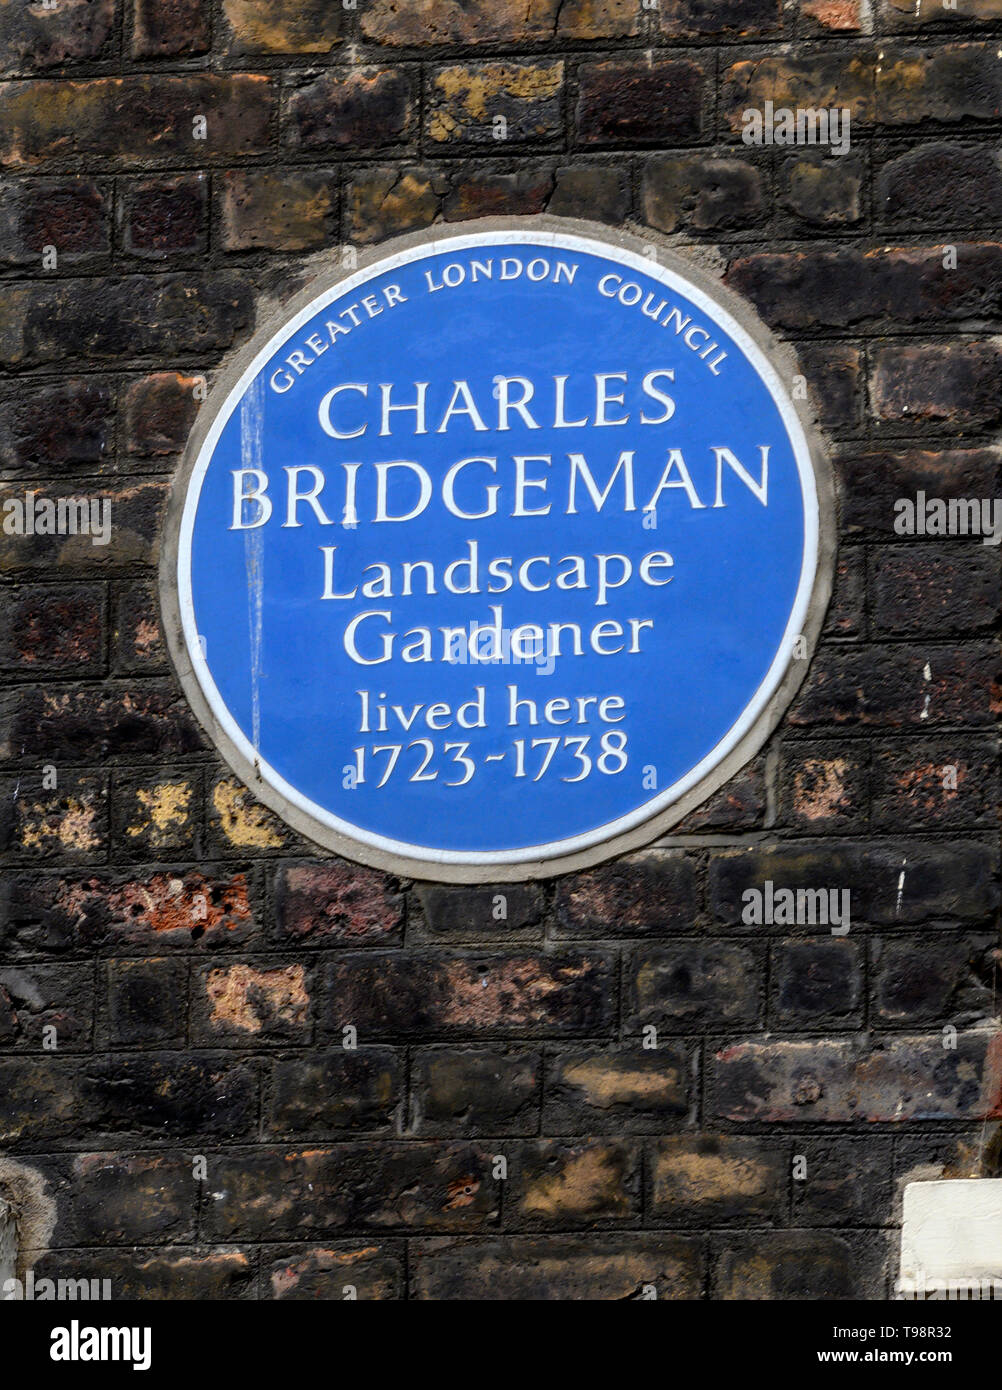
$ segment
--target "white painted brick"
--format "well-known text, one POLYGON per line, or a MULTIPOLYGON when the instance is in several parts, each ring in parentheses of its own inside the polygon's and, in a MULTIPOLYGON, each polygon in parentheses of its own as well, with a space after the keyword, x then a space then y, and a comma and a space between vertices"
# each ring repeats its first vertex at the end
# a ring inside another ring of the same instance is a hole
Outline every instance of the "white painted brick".
POLYGON ((1002 1278, 1002 1179, 958 1179, 910 1183, 904 1190, 900 1277, 903 1281, 926 1280, 1002 1278))

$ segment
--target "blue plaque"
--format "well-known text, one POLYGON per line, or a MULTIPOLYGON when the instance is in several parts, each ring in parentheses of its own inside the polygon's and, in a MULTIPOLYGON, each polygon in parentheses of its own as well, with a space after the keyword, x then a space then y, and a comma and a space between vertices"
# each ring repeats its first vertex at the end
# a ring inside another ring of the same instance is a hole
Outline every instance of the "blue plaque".
POLYGON ((764 740, 803 670, 828 598, 827 482, 790 398, 793 388, 773 345, 721 291, 665 252, 601 231, 527 219, 400 242, 293 304, 278 327, 259 333, 204 406, 176 492, 164 575, 172 653, 195 708, 226 757, 261 799, 318 842, 363 860, 420 876, 462 880, 528 877, 588 863, 653 838, 735 771, 764 740))

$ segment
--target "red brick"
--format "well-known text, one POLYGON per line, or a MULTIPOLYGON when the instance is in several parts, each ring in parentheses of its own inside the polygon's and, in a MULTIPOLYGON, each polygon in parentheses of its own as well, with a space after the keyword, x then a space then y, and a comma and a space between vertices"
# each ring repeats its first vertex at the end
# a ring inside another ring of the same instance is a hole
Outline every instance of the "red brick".
POLYGON ((399 940, 403 914, 403 899, 391 880, 377 871, 343 861, 334 861, 328 864, 287 866, 278 871, 275 888, 277 930, 285 938, 328 945, 342 943, 350 945, 393 945, 399 940))
POLYGON ((121 186, 120 219, 123 248, 130 254, 149 259, 163 259, 169 256, 204 252, 207 244, 208 202, 208 178, 203 174, 135 179, 121 186))

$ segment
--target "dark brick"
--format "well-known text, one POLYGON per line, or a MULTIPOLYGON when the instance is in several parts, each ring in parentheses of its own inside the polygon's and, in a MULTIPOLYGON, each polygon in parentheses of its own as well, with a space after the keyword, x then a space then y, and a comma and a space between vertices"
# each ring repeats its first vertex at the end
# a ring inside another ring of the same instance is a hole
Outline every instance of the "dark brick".
POLYGON ((716 231, 749 227, 760 221, 765 213, 760 170, 748 160, 692 155, 688 156, 659 156, 646 164, 643 179, 643 201, 645 222, 669 234, 684 226, 695 231, 716 231))
POLYGON ((895 1136, 895 1152, 894 1175, 898 1180, 899 1193, 902 1186, 901 1180, 920 1181, 988 1176, 995 1178, 999 1176, 998 1127, 994 1125, 990 1131, 984 1125, 970 1128, 957 1134, 952 1127, 944 1132, 943 1128, 910 1135, 903 1134, 895 1136), (986 1137, 991 1134, 990 1150, 986 1150, 986 1137))
MULTIPOLYGON (((804 843, 752 849, 724 850, 715 853, 710 863, 709 894, 714 913, 720 921, 737 926, 742 921, 742 894, 751 887, 761 891, 766 880, 774 883, 774 892, 783 889, 834 889, 850 891, 850 922, 893 925, 942 920, 980 921, 991 918, 998 904, 998 856, 991 847, 973 842, 935 842, 924 841, 875 842, 828 840, 816 844, 804 843)), ((814 925, 807 930, 828 934, 828 924, 814 925)))
POLYGON ((295 87, 286 97, 284 122, 286 143, 292 148, 311 150, 338 149, 353 151, 378 149, 399 143, 410 135, 417 106, 416 80, 412 70, 404 68, 363 68, 323 73, 295 87))
POLYGON ((883 345, 874 349, 870 377, 870 390, 874 413, 878 419, 886 421, 943 421, 972 426, 987 426, 1002 420, 1002 399, 997 388, 1002 365, 1002 348, 994 342, 983 341, 942 344, 904 345, 883 345))
POLYGON ((504 147, 510 143, 555 140, 562 132, 564 66, 561 61, 540 60, 536 62, 508 62, 448 66, 434 70, 426 86, 424 128, 427 139, 439 145, 470 143, 504 147), (504 119, 503 135, 499 135, 498 117, 504 119))
POLYGON ((250 1139, 257 1131, 258 1084, 252 1068, 242 1063, 191 1054, 143 1054, 96 1058, 88 1063, 80 1081, 84 1108, 75 1116, 78 1125, 82 1115, 92 1114, 91 1128, 95 1134, 118 1135, 135 1134, 170 1135, 173 1140, 192 1135, 201 1139, 250 1139))
POLYGON ((105 468, 112 447, 114 426, 114 391, 108 383, 92 376, 51 383, 34 383, 31 392, 18 392, 0 407, 0 458, 5 468, 21 469, 41 465, 51 474, 78 467, 105 468))
POLYGON ((106 182, 80 177, 59 179, 44 178, 7 184, 0 219, 0 266, 31 267, 42 273, 69 268, 95 269, 105 262, 110 252, 110 187, 106 182), (54 248, 55 264, 49 259, 43 260, 43 252, 49 256, 54 248))
POLYGON ((544 1140, 520 1146, 517 1164, 505 1210, 525 1224, 566 1226, 628 1220, 639 1214, 641 1198, 640 1183, 640 1153, 635 1145, 620 1139, 587 1139, 574 1144, 559 1140, 544 1140))
POLYGON ((862 156, 826 155, 808 150, 793 159, 786 160, 780 168, 780 204, 802 221, 816 227, 854 226, 865 216, 864 194, 866 174, 866 166, 862 156))
POLYGON ((89 966, 29 964, 0 969, 0 1045, 3 1049, 40 1051, 50 1054, 90 1047, 94 1014, 93 973, 89 966))
POLYGON ((806 1160, 806 1177, 793 1182, 793 1213, 796 1224, 803 1226, 883 1226, 887 1220, 891 1205, 890 1189, 892 1169, 890 1143, 869 1137, 863 1141, 826 1137, 817 1139, 797 1139, 792 1147, 806 1160))
POLYGON ((275 914, 279 932, 286 938, 322 944, 391 945, 399 941, 403 912, 403 899, 389 878, 380 872, 344 861, 320 865, 292 865, 278 869, 275 891, 275 914))
POLYGON ((29 366, 80 358, 96 362, 124 359, 131 365, 142 357, 171 355, 180 352, 208 352, 228 347, 252 318, 252 295, 247 282, 231 272, 217 271, 210 276, 132 276, 114 280, 74 280, 44 285, 20 286, 11 292, 0 326, 0 360, 11 366, 29 366))
POLYGON ((341 1049, 275 1061, 272 1072, 269 1129, 272 1134, 321 1137, 362 1132, 377 1134, 394 1133, 403 1084, 403 1069, 400 1057, 389 1048, 363 1048, 356 1051, 341 1049))
MULTIPOLYGON (((194 1239, 196 1202, 199 1189, 189 1157, 168 1153, 139 1153, 102 1152, 76 1154, 47 1173, 58 1216, 53 1242, 58 1246, 183 1243, 194 1239)), ((74 1257, 60 1255, 69 1267, 74 1257)), ((113 1296, 120 1294, 116 1285, 113 1296)))
POLYGON ((326 54, 343 41, 345 24, 348 17, 344 7, 326 0, 224 0, 223 13, 226 29, 226 52, 232 55, 263 54, 326 54))
POLYGON ((775 1025, 785 1028, 843 1027, 860 1023, 864 982, 864 965, 859 946, 845 938, 814 941, 790 941, 777 943, 771 953, 771 989, 770 1018, 775 1025))
POLYGON ((115 0, 88 0, 82 4, 60 4, 49 9, 39 5, 7 4, 0 9, 0 72, 7 74, 45 70, 49 68, 111 57, 114 49, 115 0))
POLYGON ((885 52, 875 72, 875 93, 878 120, 884 125, 915 124, 929 125, 962 123, 966 133, 976 121, 997 121, 1002 103, 1002 79, 997 58, 997 42, 986 43, 952 44, 929 49, 912 45, 885 52))
POLYGON ((895 501, 902 497, 914 500, 918 491, 924 491, 928 497, 953 498, 991 498, 1002 489, 1002 448, 935 450, 914 449, 897 452, 864 451, 839 460, 843 527, 850 533, 872 532, 891 539, 895 534, 895 501))
POLYGON ((204 253, 207 246, 208 206, 208 179, 205 173, 173 176, 160 176, 128 181, 124 186, 119 206, 119 221, 123 248, 128 253, 145 259, 162 260, 172 255, 204 253))
POLYGON ((210 46, 209 20, 205 0, 133 0, 133 28, 131 50, 133 58, 186 57, 206 53, 210 46))
POLYGON ((87 1113, 82 1107, 77 1060, 55 1060, 50 1056, 26 1057, 0 1059, 0 1139, 5 1145, 17 1142, 59 1141, 86 1121, 87 1113))
POLYGON ((770 1224, 780 1222, 785 1215, 790 1170, 786 1148, 773 1141, 740 1136, 701 1134, 667 1137, 652 1145, 648 1160, 650 1175, 650 1212, 655 1221, 671 1225, 770 1224))
POLYGON ((681 0, 660 0, 660 23, 663 33, 673 37, 700 37, 704 36, 741 37, 779 35, 784 26, 782 0, 681 0))
POLYGON ((898 646, 854 650, 822 648, 788 717, 792 724, 806 726, 831 724, 884 727, 916 726, 924 730, 939 724, 959 724, 975 727, 993 723, 994 714, 992 688, 997 666, 996 654, 982 645, 948 648, 937 646, 916 651, 898 646))
POLYGON ((865 611, 866 583, 865 553, 859 546, 843 550, 835 565, 833 593, 825 619, 823 632, 824 636, 847 637, 864 635, 867 622, 865 611))
POLYGON ((766 792, 764 766, 761 760, 747 766, 674 827, 675 833, 680 835, 699 831, 732 830, 751 827, 760 824, 766 810, 766 792))
POLYGON ((157 1046, 162 1047, 185 1044, 185 1021, 187 1009, 188 981, 187 964, 162 958, 137 961, 109 962, 108 969, 108 1043, 111 1047, 157 1046))
POLYGON ((913 540, 910 544, 884 548, 875 553, 872 569, 873 615, 875 628, 894 635, 930 634, 953 637, 964 631, 982 632, 993 627, 998 618, 1002 592, 997 549, 982 545, 945 548, 942 543, 913 540))
POLYGON ((225 1301, 255 1297, 256 1252, 228 1248, 217 1250, 179 1245, 168 1251, 138 1247, 128 1249, 96 1251, 78 1250, 48 1252, 35 1267, 36 1278, 110 1279, 115 1300, 154 1300, 225 1301))
POLYGON ((850 1301, 873 1295, 873 1280, 868 1282, 857 1256, 848 1242, 829 1233, 789 1231, 730 1237, 721 1253, 716 1271, 714 1297, 725 1300, 796 1301, 823 1299, 827 1301, 850 1301))
POLYGON ((265 169, 229 171, 224 175, 221 212, 223 247, 230 251, 270 250, 301 252, 317 250, 335 240, 338 209, 338 175, 336 170, 283 170, 265 169))
POLYGON ((557 934, 566 937, 665 936, 679 930, 691 930, 701 917, 701 905, 695 861, 682 852, 653 849, 558 881, 556 892, 557 934))
POLYGON ((508 941, 541 938, 545 904, 541 887, 533 884, 522 884, 469 887, 454 887, 427 884, 419 886, 417 892, 430 938, 445 941, 477 940, 500 938, 508 941))
POLYGON ((253 1239, 312 1239, 349 1226, 355 1230, 422 1229, 456 1230, 481 1229, 496 1222, 499 1184, 491 1175, 491 1155, 484 1149, 470 1145, 411 1143, 385 1143, 377 1147, 360 1143, 296 1152, 260 1148, 237 1155, 218 1156, 210 1166, 211 1195, 203 1221, 211 1239, 231 1240, 236 1234, 253 1239))
POLYGON ((123 447, 129 455, 138 458, 161 458, 180 453, 183 449, 198 412, 199 402, 195 395, 201 379, 176 372, 159 372, 133 380, 123 395, 123 447))
POLYGON ((874 1006, 873 1017, 887 1024, 917 1025, 950 1023, 961 1028, 992 1017, 1000 957, 995 938, 987 936, 957 939, 953 937, 907 938, 874 941, 872 966, 874 1006))
POLYGON ((758 1013, 763 975, 762 965, 751 950, 731 944, 678 942, 667 948, 638 952, 626 973, 627 1015, 624 1026, 634 1034, 650 1024, 665 1032, 686 1032, 712 1021, 753 1021, 758 1013))
POLYGON ((357 1027, 360 1040, 395 1034, 409 1035, 498 1036, 558 1036, 609 1032, 613 1011, 609 958, 601 953, 568 953, 556 955, 411 955, 404 956, 348 954, 328 967, 324 1018, 329 1032, 338 1033, 347 1024, 357 1027))
POLYGON ((873 804, 871 817, 876 828, 893 830, 905 823, 924 828, 994 827, 998 824, 999 786, 998 746, 995 737, 977 742, 951 738, 916 741, 875 748, 872 767, 873 804))
POLYGON ((655 1049, 585 1047, 547 1054, 544 1129, 558 1133, 658 1133, 679 1125, 689 1113, 691 1067, 683 1046, 661 1044, 655 1049))
POLYGON ((193 752, 202 745, 189 708, 173 688, 149 685, 141 692, 86 688, 40 690, 20 688, 0 700, 0 761, 126 760, 150 754, 166 757, 193 752))
POLYGON ((47 575, 53 568, 97 570, 128 568, 155 562, 161 512, 167 492, 161 481, 117 488, 64 484, 32 487, 4 485, 1 503, 5 513, 4 526, 13 516, 15 525, 25 528, 5 539, 0 555, 0 572, 40 572, 47 575))
POLYGON ((704 1272, 698 1241, 677 1236, 631 1233, 571 1236, 501 1237, 489 1242, 441 1238, 422 1241, 411 1246, 410 1264, 414 1297, 425 1300, 621 1300, 646 1298, 645 1288, 653 1287, 658 1300, 693 1299, 699 1297, 704 1272))
POLYGON ((997 226, 1002 217, 1002 172, 989 147, 935 143, 920 145, 890 160, 878 170, 874 195, 875 211, 878 217, 899 227, 911 224, 930 224, 937 236, 942 236, 944 227, 997 226))
POLYGON ((549 213, 560 216, 586 218, 616 225, 622 224, 629 212, 631 201, 628 177, 624 169, 584 165, 578 165, 556 169, 554 187, 546 208, 549 213))
POLYGON ((585 144, 647 144, 691 140, 699 137, 702 129, 701 111, 704 75, 700 67, 690 60, 657 60, 653 63, 614 61, 584 64, 580 70, 576 122, 579 138, 585 144))
POLYGON ((16 671, 23 675, 61 672, 79 677, 99 674, 104 670, 105 620, 105 595, 101 585, 27 585, 3 589, 4 600, 0 608, 0 670, 16 671))
POLYGON ((218 159, 266 152, 275 102, 272 78, 263 75, 190 73, 184 76, 151 75, 96 78, 78 82, 50 81, 12 82, 0 85, 0 166, 31 166, 48 159, 79 155, 118 160, 126 164, 156 160, 193 160, 205 155, 218 159), (208 123, 205 140, 195 139, 193 119, 203 115, 208 123))
POLYGON ((450 189, 443 202, 443 217, 448 221, 495 215, 531 215, 544 211, 553 185, 553 174, 547 169, 526 168, 512 172, 500 172, 479 167, 464 169, 453 177, 450 189))
MULTIPOLYGON (((901 324, 961 321, 993 317, 1002 289, 1002 244, 958 244, 956 269, 947 269, 945 248, 884 248, 867 252, 850 249, 758 254, 732 261, 725 280, 732 288, 751 299, 769 324, 797 330, 824 324, 840 328, 865 320, 888 320, 901 324)), ((972 349, 989 350, 988 344, 951 344, 938 349, 895 345, 876 349, 896 359, 902 354, 938 353, 944 372, 961 370, 972 349)), ((930 368, 928 385, 933 385, 937 367, 930 368)))
POLYGON ((852 428, 858 423, 861 382, 861 355, 858 349, 842 343, 830 343, 820 347, 813 345, 799 348, 800 363, 807 382, 809 396, 817 411, 819 422, 827 428, 852 428))
POLYGON ((936 26, 949 24, 955 27, 979 21, 989 21, 998 17, 998 0, 954 0, 955 8, 948 8, 939 0, 882 0, 879 13, 882 21, 894 27, 917 29, 932 24, 936 26))
POLYGON ((532 1135, 538 1131, 541 1060, 539 1052, 434 1048, 417 1051, 411 1062, 412 1129, 417 1134, 473 1138, 480 1135, 532 1135))
POLYGON ((708 1071, 708 1114, 736 1122, 793 1123, 866 1121, 880 1123, 932 1120, 967 1120, 1002 1116, 997 1034, 984 1030, 959 1033, 954 1051, 945 1045, 945 1035, 893 1037, 873 1041, 869 1048, 861 1041, 785 1041, 737 1043, 726 1047, 710 1059, 708 1071))
POLYGON ((389 1247, 335 1242, 324 1246, 291 1248, 287 1253, 275 1252, 265 1273, 266 1296, 279 1300, 395 1300, 401 1298, 404 1284, 404 1268, 401 1254, 389 1247))

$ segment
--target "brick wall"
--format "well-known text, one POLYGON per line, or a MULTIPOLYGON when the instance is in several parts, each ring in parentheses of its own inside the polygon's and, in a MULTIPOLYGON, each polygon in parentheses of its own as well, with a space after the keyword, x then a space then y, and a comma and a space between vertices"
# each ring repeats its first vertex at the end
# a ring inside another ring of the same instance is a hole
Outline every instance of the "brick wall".
POLYGON ((110 497, 112 541, 0 535, 0 850, 0 1152, 44 1179, 57 1219, 37 1272, 112 1278, 116 1295, 201 1298, 514 1296, 738 1298, 886 1296, 895 1275, 896 1192, 903 1177, 995 1175, 1002 1071, 997 1030, 999 551, 976 540, 899 538, 892 529, 895 498, 999 496, 1002 339, 1002 9, 996 0, 660 0, 357 0, 59 0, 1 7, 0 446, 4 494, 110 497), (225 353, 252 333, 257 305, 298 290, 343 247, 483 214, 548 212, 649 228, 713 266, 797 349, 836 464, 841 528, 836 599, 805 686, 764 753, 681 828, 685 838, 566 879, 498 890, 412 884, 324 856, 258 806, 208 747, 173 678, 159 628, 155 571, 164 497, 202 393, 225 353), (745 146, 740 113, 769 99, 791 106, 843 105, 852 117, 852 151, 745 146), (851 889, 851 933, 744 925, 742 891, 764 883, 851 889))

